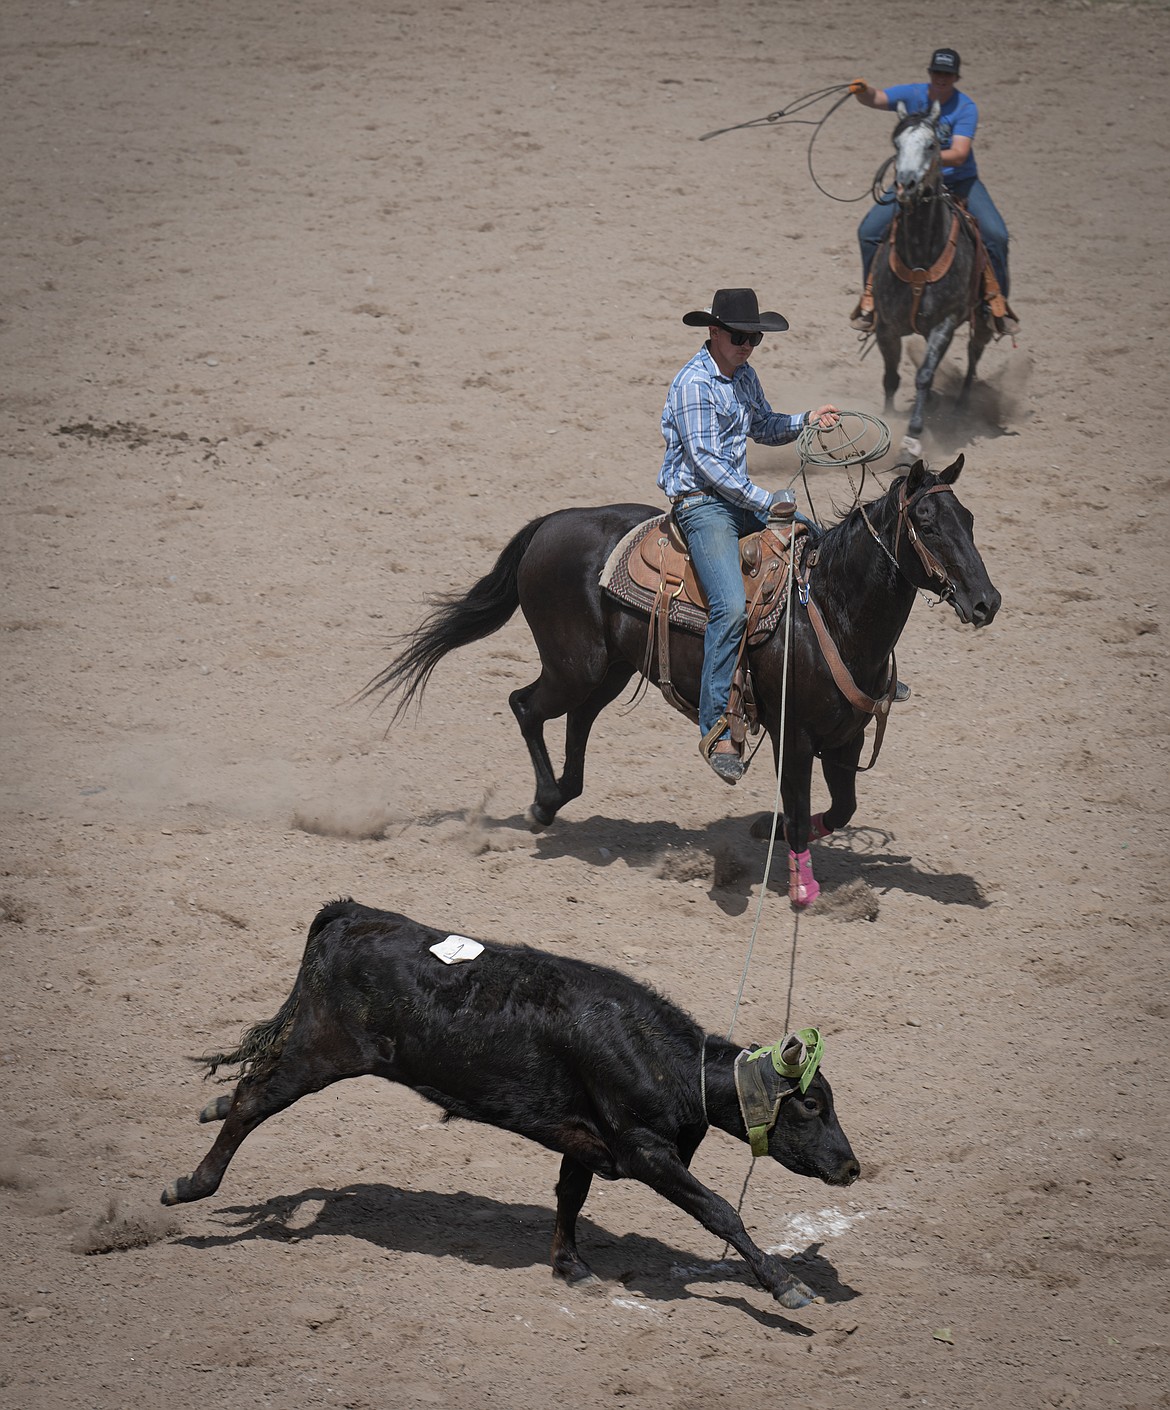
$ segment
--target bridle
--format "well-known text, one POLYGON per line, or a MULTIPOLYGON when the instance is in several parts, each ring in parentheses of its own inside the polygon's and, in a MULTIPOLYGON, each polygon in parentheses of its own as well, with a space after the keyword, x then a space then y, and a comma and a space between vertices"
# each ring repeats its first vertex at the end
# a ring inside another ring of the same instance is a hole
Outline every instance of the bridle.
POLYGON ((943 601, 951 600, 954 593, 954 583, 940 561, 923 542, 911 519, 911 512, 923 499, 935 493, 948 492, 953 493, 953 486, 941 482, 918 490, 913 496, 907 497, 905 479, 899 489, 898 508, 893 557, 897 565, 902 530, 905 526, 908 539, 929 578, 941 582, 940 596, 943 601))
MULTIPOLYGON (((799 598, 805 607, 823 656, 837 687, 854 708, 875 718, 876 726, 870 761, 864 766, 854 766, 857 772, 867 771, 876 764, 897 685, 896 661, 892 649, 886 663, 886 680, 882 694, 872 698, 860 690, 847 667, 811 594, 810 575, 820 552, 814 547, 799 580, 799 598)), ((951 485, 940 481, 922 488, 909 497, 906 492, 907 476, 899 483, 893 554, 886 545, 871 521, 850 476, 857 507, 872 538, 897 571, 917 593, 923 591, 910 578, 897 559, 904 527, 929 579, 940 581, 939 602, 953 601, 955 587, 939 560, 924 544, 911 518, 912 509, 929 494, 953 490, 951 485)))
MULTIPOLYGON (((910 475, 904 475, 898 489, 898 516, 894 528, 894 554, 887 549, 861 501, 861 493, 850 474, 849 484, 853 497, 873 541, 916 592, 922 591, 915 582, 911 582, 905 569, 898 561, 898 551, 902 544, 902 529, 906 529, 906 536, 929 580, 940 582, 939 602, 952 602, 954 598, 954 580, 922 540, 911 519, 912 509, 928 495, 954 494, 954 486, 945 484, 941 480, 934 485, 924 485, 911 495, 905 494, 910 475)), ((863 488, 866 481, 864 474, 860 481, 863 488)))
POLYGON ((857 506, 868 529, 875 542, 901 575, 910 581, 898 559, 903 528, 929 579, 941 583, 938 591, 940 603, 953 600, 955 584, 940 561, 923 542, 911 518, 912 511, 923 499, 932 494, 953 491, 952 485, 940 482, 920 489, 908 497, 906 490, 908 477, 903 479, 899 487, 893 552, 885 545, 870 519, 865 507, 858 498, 857 506))

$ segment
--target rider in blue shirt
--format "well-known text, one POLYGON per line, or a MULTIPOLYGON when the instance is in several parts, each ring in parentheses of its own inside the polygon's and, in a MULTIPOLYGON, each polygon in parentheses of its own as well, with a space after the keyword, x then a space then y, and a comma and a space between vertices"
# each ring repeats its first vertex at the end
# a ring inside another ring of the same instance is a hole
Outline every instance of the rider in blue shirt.
MULTIPOLYGON (((973 100, 955 87, 960 73, 960 55, 952 48, 941 48, 932 54, 928 68, 929 82, 896 85, 880 90, 859 79, 850 86, 861 105, 881 110, 896 109, 900 101, 910 114, 928 112, 935 101, 940 104, 941 133, 948 143, 941 152, 944 185, 957 198, 963 200, 977 224, 1005 301, 1009 292, 1008 251, 1009 235, 1004 221, 978 175, 973 147, 979 112, 973 100)), ((858 231, 862 262, 863 289, 874 257, 898 211, 892 186, 887 190, 860 223, 858 231)), ((858 305, 851 318, 851 326, 867 333, 873 329, 874 313, 858 305)), ((1010 310, 995 322, 998 333, 1015 333, 1020 325, 1010 310)))

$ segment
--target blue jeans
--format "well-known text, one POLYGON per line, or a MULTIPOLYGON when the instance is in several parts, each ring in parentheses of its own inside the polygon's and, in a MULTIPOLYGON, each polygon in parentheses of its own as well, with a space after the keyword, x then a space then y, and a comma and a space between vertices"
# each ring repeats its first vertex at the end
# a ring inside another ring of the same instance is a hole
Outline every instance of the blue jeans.
MULTIPOLYGON (((966 201, 968 209, 977 222, 993 269, 1005 299, 1009 292, 1008 255, 1009 235, 1003 219, 982 182, 976 177, 947 186, 952 194, 966 201)), ((862 263, 862 282, 864 286, 874 256, 889 230, 898 209, 892 188, 887 188, 880 199, 860 222, 858 232, 862 263)))
POLYGON ((694 569, 708 601, 709 615, 705 633, 699 707, 700 736, 706 736, 726 710, 735 665, 746 624, 746 601, 738 545, 738 538, 766 527, 766 518, 731 504, 716 496, 705 494, 677 505, 674 515, 685 536, 694 569))

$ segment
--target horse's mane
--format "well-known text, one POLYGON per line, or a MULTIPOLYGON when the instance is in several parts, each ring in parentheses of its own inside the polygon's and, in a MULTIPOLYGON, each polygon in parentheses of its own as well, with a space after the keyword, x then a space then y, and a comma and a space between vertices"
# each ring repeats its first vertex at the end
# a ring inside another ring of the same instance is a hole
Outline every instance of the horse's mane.
POLYGON ((906 478, 911 468, 908 463, 902 462, 893 468, 897 471, 894 479, 875 496, 863 502, 860 498, 860 492, 855 493, 853 501, 843 509, 834 504, 833 509, 836 515, 832 522, 823 526, 821 531, 823 535, 833 534, 851 524, 861 524, 862 520, 861 510, 863 509, 872 516, 906 478))
POLYGON ((869 536, 870 531, 865 521, 866 514, 875 527, 896 499, 897 491, 909 472, 909 467, 899 466, 900 473, 882 494, 864 503, 859 498, 840 513, 835 521, 821 529, 817 542, 819 550, 817 572, 823 582, 832 583, 836 576, 834 570, 847 553, 858 535, 869 536))

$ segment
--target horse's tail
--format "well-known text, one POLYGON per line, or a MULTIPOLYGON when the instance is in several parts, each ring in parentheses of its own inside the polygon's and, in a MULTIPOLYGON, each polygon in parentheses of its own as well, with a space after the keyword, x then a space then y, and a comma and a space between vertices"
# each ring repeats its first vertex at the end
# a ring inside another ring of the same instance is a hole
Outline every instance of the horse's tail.
POLYGON ((493 568, 462 596, 450 595, 432 599, 433 609, 415 630, 399 638, 404 647, 385 670, 368 683, 356 697, 360 700, 379 693, 384 699, 399 690, 401 694, 392 721, 397 720, 416 696, 421 696, 435 667, 449 652, 489 636, 505 626, 519 606, 517 579, 518 568, 536 533, 548 516, 542 516, 525 525, 501 552, 493 568))

